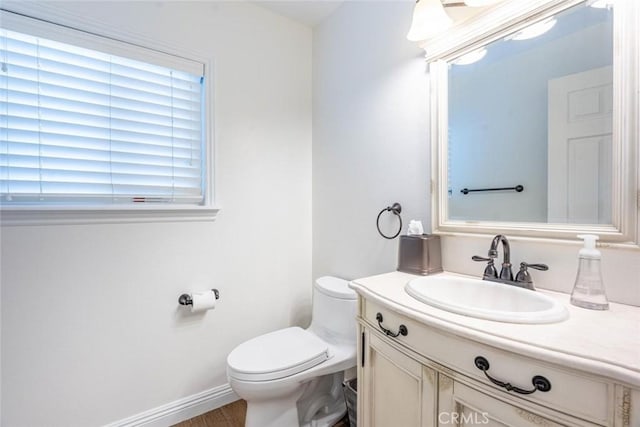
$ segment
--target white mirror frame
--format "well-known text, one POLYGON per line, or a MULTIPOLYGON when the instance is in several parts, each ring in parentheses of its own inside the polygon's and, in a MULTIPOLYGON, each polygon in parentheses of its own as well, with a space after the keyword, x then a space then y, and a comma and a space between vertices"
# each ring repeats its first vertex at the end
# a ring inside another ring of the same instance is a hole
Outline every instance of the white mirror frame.
POLYGON ((447 62, 529 25, 583 2, 585 0, 508 0, 455 27, 425 44, 426 59, 429 63, 431 108, 431 153, 432 233, 455 235, 481 234, 486 235, 505 234, 546 239, 575 240, 578 233, 598 234, 603 244, 638 247, 640 240, 639 219, 640 187, 638 141, 640 129, 639 83, 640 65, 640 32, 637 28, 640 17, 640 0, 616 0, 614 8, 614 68, 613 84, 614 90, 613 133, 613 188, 612 225, 591 225, 449 220, 448 215, 448 188, 447 184, 448 156, 448 69, 447 62))

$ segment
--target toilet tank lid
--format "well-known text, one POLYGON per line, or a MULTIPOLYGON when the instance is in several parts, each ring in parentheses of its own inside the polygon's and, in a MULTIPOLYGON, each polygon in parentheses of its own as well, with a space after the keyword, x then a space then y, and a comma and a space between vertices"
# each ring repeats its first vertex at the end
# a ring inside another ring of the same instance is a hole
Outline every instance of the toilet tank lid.
POLYGON ((315 280, 315 288, 320 292, 333 298, 353 300, 357 298, 356 292, 352 289, 348 287, 348 281, 340 278, 329 276, 323 276, 315 280))

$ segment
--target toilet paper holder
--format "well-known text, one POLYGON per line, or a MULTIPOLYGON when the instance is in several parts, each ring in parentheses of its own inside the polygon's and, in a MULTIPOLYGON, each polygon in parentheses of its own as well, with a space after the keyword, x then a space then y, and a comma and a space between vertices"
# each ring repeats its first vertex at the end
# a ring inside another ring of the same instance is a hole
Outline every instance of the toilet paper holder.
MULTIPOLYGON (((183 293, 185 294, 180 295, 179 300, 178 299, 179 304, 185 306, 189 305, 193 305, 193 301, 191 295, 189 294, 183 293)), ((219 298, 219 291, 216 289, 211 289, 215 296, 215 299, 218 300, 219 298)))

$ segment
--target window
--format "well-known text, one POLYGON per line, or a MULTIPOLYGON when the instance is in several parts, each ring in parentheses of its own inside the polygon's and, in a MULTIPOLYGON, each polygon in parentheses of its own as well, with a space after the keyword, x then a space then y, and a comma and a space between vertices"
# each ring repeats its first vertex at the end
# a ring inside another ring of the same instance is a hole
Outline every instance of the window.
POLYGON ((205 122, 206 90, 205 67, 203 63, 155 51, 8 13, 2 11, 0 35, 0 194, 2 207, 113 207, 134 209, 143 204, 167 207, 178 205, 202 206, 207 204, 207 133, 205 122))

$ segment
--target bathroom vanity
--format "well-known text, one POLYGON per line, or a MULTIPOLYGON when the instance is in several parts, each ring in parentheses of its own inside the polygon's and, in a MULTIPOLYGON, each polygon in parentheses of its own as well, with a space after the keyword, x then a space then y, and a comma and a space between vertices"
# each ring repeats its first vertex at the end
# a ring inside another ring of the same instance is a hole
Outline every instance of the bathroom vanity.
POLYGON ((358 362, 358 423, 362 426, 446 426, 450 425, 531 426, 640 426, 640 308, 612 303, 609 311, 593 311, 570 306, 569 295, 543 291, 526 291, 545 294, 564 305, 570 314, 566 320, 545 324, 520 324, 488 320, 452 313, 421 302, 407 293, 405 287, 409 281, 418 277, 407 273, 394 272, 353 281, 350 285, 359 295, 358 315, 359 329, 358 362))

